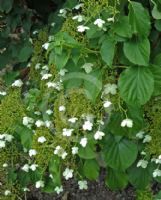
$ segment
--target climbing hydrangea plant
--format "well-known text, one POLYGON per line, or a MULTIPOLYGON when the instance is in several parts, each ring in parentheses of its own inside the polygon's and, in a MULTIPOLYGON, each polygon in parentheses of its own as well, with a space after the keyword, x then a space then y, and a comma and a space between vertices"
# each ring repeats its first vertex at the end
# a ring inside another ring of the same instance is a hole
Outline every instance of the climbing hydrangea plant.
POLYGON ((55 30, 47 27, 39 31, 33 39, 33 55, 28 66, 28 77, 23 81, 19 79, 12 83, 8 89, 2 82, 0 113, 0 152, 3 158, 0 164, 0 170, 8 174, 7 180, 3 181, 2 194, 5 198, 14 199, 30 190, 31 184, 45 192, 54 192, 58 194, 64 191, 62 180, 76 179, 80 190, 87 189, 90 180, 96 180, 99 175, 101 168, 105 168, 107 172, 105 183, 111 189, 124 189, 129 183, 137 189, 138 199, 153 198, 150 189, 151 183, 155 181, 161 183, 161 135, 160 131, 161 121, 160 113, 161 85, 161 61, 160 36, 161 4, 156 0, 149 2, 144 1, 140 2, 132 1, 83 0, 65 3, 63 8, 58 11, 58 15, 61 19, 61 23, 54 23, 55 30))

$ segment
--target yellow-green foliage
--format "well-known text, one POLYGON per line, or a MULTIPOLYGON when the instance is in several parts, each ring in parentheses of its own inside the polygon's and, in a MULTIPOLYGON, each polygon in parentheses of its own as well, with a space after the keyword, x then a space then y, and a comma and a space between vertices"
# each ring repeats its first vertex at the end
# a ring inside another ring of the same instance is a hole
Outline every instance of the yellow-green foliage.
POLYGON ((4 191, 7 190, 12 190, 12 194, 9 196, 3 196, 3 198, 0 194, 0 200, 17 200, 17 195, 19 195, 19 191, 20 191, 19 187, 15 185, 13 186, 12 186, 9 184, 8 183, 6 173, 7 173, 6 168, 3 167, 3 164, 6 163, 10 166, 14 166, 20 161, 20 157, 21 155, 18 151, 17 146, 16 144, 12 142, 12 144, 10 144, 5 148, 0 150, 0 157, 1 155, 0 164, 0 181, 2 184, 2 186, 0 188, 0 193, 4 194, 4 191))
POLYGON ((54 119, 55 127, 58 132, 62 130, 63 128, 67 128, 69 125, 67 124, 69 124, 67 120, 72 117, 76 117, 79 118, 84 114, 94 114, 94 111, 90 102, 85 96, 82 91, 81 89, 71 89, 73 90, 69 90, 66 94, 61 93, 56 100, 54 106, 54 119), (62 106, 62 105, 66 107, 66 111, 64 112, 59 112, 59 107, 62 106))
POLYGON ((50 159, 51 158, 53 154, 54 144, 54 136, 50 133, 48 129, 44 127, 37 129, 34 135, 33 134, 33 139, 32 148, 36 150, 37 151, 37 155, 35 156, 35 160, 38 165, 43 168, 46 168, 50 159), (38 142, 38 138, 40 137, 43 136, 45 137, 47 141, 44 143, 43 144, 39 143, 38 142))
POLYGON ((48 41, 48 33, 47 28, 44 28, 43 30, 38 33, 38 38, 33 40, 33 45, 34 49, 33 54, 31 61, 30 74, 30 78, 37 81, 40 81, 40 73, 39 71, 35 69, 35 65, 38 63, 42 63, 41 64, 45 63, 46 60, 44 50, 42 47, 43 44, 48 41))
POLYGON ((153 196, 152 191, 148 188, 145 190, 138 190, 136 193, 137 197, 136 195, 136 200, 153 200, 154 199, 153 196))
POLYGON ((67 17, 64 23, 63 23, 61 31, 64 32, 66 32, 76 40, 81 43, 85 44, 87 43, 87 39, 84 35, 80 34, 77 30, 78 22, 72 19, 72 17, 68 16, 70 17, 67 17))
POLYGON ((21 121, 24 114, 24 107, 21 98, 21 93, 20 89, 13 89, 9 91, 8 90, 8 95, 4 97, 0 105, 0 132, 5 132, 12 133, 15 127, 16 122, 21 121))
POLYGON ((151 155, 155 155, 156 157, 160 155, 161 155, 161 97, 159 97, 152 99, 145 107, 145 111, 148 127, 148 132, 152 137, 151 143, 147 144, 147 149, 151 155))

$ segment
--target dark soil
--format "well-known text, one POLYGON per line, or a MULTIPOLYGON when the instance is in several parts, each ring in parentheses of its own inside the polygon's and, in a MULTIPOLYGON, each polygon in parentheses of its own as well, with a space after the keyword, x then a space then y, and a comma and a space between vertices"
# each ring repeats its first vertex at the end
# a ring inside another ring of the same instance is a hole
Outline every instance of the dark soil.
POLYGON ((37 190, 32 191, 29 195, 27 199, 28 200, 136 200, 134 191, 131 186, 122 191, 117 191, 115 192, 110 190, 106 187, 103 178, 104 180, 104 173, 102 173, 98 181, 90 182, 88 185, 88 190, 79 190, 76 181, 72 180, 65 182, 64 187, 64 192, 59 195, 51 194, 46 194, 41 192, 37 190))

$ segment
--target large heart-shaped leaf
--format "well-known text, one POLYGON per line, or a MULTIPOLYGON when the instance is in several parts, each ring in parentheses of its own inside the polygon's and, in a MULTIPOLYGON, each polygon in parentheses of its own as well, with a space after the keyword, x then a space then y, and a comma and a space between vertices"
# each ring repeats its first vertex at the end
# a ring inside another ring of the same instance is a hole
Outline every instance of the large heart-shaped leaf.
POLYGON ((135 187, 139 189, 145 189, 149 184, 152 178, 152 172, 151 167, 149 164, 148 167, 145 169, 144 169, 140 167, 136 167, 136 164, 132 166, 128 171, 128 175, 130 183, 135 187))
POLYGON ((128 183, 128 177, 126 173, 124 172, 117 171, 110 168, 109 167, 107 172, 108 172, 106 179, 106 184, 110 189, 114 190, 118 189, 122 189, 126 187, 128 183))
POLYGON ((146 39, 139 40, 135 38, 133 38, 133 39, 126 42, 124 44, 123 50, 125 55, 129 61, 137 65, 141 65, 146 66, 149 64, 150 50, 150 45, 149 40, 145 38, 146 39))
POLYGON ((100 169, 98 164, 96 160, 94 159, 90 160, 86 160, 84 164, 83 169, 84 174, 88 179, 92 180, 96 180, 98 178, 99 174, 99 169, 100 169))
POLYGON ((147 36, 149 35, 150 27, 150 19, 149 15, 147 11, 142 5, 142 4, 137 2, 131 1, 130 0, 129 7, 129 16, 128 14, 130 25, 131 23, 133 33, 136 34, 143 36, 147 36))
POLYGON ((105 155, 104 153, 105 160, 108 166, 116 170, 123 171, 133 164, 137 157, 138 150, 136 144, 127 139, 118 137, 114 137, 110 136, 112 137, 108 139, 104 147, 105 147, 105 155))
POLYGON ((119 79, 119 84, 120 94, 121 96, 128 104, 133 105, 142 105, 146 103, 150 98, 153 92, 154 88, 154 78, 149 68, 145 67, 131 67, 127 69, 121 74, 121 75, 119 79))

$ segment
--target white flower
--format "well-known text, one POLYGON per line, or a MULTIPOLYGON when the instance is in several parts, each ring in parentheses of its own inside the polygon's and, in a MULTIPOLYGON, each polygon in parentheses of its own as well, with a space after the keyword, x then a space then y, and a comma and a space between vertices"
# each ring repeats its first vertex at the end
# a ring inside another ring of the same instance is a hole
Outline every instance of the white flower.
POLYGON ((87 74, 91 72, 92 70, 93 64, 91 63, 86 63, 80 68, 83 68, 87 74))
POLYGON ((5 96, 7 93, 4 91, 0 91, 0 95, 5 96))
POLYGON ((51 77, 52 77, 52 74, 44 74, 41 79, 42 80, 46 80, 51 77))
POLYGON ((4 195, 7 196, 11 194, 11 191, 9 190, 5 190, 4 195))
POLYGON ((30 167, 31 170, 34 171, 35 171, 38 166, 37 164, 32 164, 30 167))
POLYGON ((11 142, 12 141, 14 137, 12 135, 6 134, 5 135, 5 140, 9 142, 11 142))
POLYGON ((21 79, 17 80, 16 79, 14 83, 12 83, 12 87, 20 87, 24 84, 23 83, 21 79))
POLYGON ((41 112, 39 111, 35 111, 34 114, 40 116, 41 114, 41 112))
POLYGON ((27 164, 25 164, 21 169, 26 172, 29 172, 30 166, 27 164))
POLYGON ((46 50, 48 49, 49 45, 49 43, 46 43, 41 46, 46 50))
POLYGON ((134 127, 133 126, 133 121, 132 120, 127 118, 128 119, 124 119, 121 123, 121 127, 126 127, 126 126, 130 128, 134 127))
POLYGON ((148 161, 144 160, 139 160, 138 164, 137 162, 137 167, 139 167, 146 168, 148 164, 148 161))
POLYGON ((29 152, 29 156, 31 157, 36 155, 37 153, 38 152, 34 149, 30 149, 29 152))
POLYGON ((93 126, 93 124, 89 121, 85 121, 83 125, 83 130, 87 130, 91 131, 93 126))
POLYGON ((68 154, 66 153, 68 152, 64 151, 61 156, 62 159, 64 160, 68 154))
POLYGON ((61 194, 59 193, 63 192, 63 187, 62 186, 58 187, 58 186, 54 188, 56 189, 54 189, 57 194, 61 194))
POLYGON ((41 120, 37 120, 35 123, 36 126, 39 127, 44 126, 44 122, 41 120))
POLYGON ((24 188, 23 189, 24 192, 29 192, 31 190, 26 187, 24 188))
POLYGON ((73 170, 68 168, 67 167, 63 173, 63 175, 65 178, 67 180, 73 177, 73 170))
POLYGON ((0 134, 0 140, 4 139, 5 138, 5 134, 0 134))
POLYGON ((72 118, 68 119, 69 122, 74 123, 79 119, 75 117, 72 118))
POLYGON ((8 165, 9 164, 5 163, 3 165, 4 168, 8 167, 8 165))
POLYGON ((161 164, 161 159, 155 159, 155 163, 157 164, 161 164))
POLYGON ((155 178, 156 177, 160 177, 161 175, 161 170, 157 169, 155 169, 153 173, 153 177, 155 178))
POLYGON ((49 109, 45 112, 49 115, 50 115, 54 112, 50 109, 49 109))
POLYGON ((63 159, 65 159, 67 155, 66 151, 64 151, 64 150, 61 146, 57 146, 54 151, 54 155, 55 154, 62 158, 63 159))
POLYGON ((105 136, 105 133, 101 131, 97 131, 94 136, 94 139, 97 140, 102 140, 102 137, 105 136))
POLYGON ((102 28, 105 23, 105 21, 101 19, 96 19, 94 23, 94 25, 96 25, 100 28, 102 28))
POLYGON ((38 62, 35 66, 35 69, 40 69, 41 64, 39 63, 38 62))
POLYGON ((49 128, 52 126, 52 122, 48 120, 45 121, 45 125, 48 129, 49 128))
POLYGON ((36 185, 36 188, 44 187, 44 181, 40 180, 41 181, 37 181, 35 187, 36 185))
POLYGON ((67 10, 65 9, 60 9, 59 12, 58 16, 61 16, 65 18, 67 13, 67 10))
POLYGON ((65 106, 61 105, 63 106, 59 106, 59 111, 62 112, 66 110, 65 106))
POLYGON ((28 125, 33 123, 35 121, 31 118, 26 116, 24 117, 23 118, 23 124, 24 126, 28 126, 28 125))
POLYGON ((82 147, 86 147, 88 141, 86 137, 85 137, 81 139, 80 143, 82 147))
POLYGON ((117 92, 117 85, 115 84, 111 84, 109 83, 105 85, 104 88, 104 94, 110 94, 115 95, 117 92))
POLYGON ((6 146, 6 142, 1 140, 0 141, 0 148, 4 148, 6 146))
POLYGON ((80 25, 77 27, 77 31, 83 33, 81 32, 86 32, 84 31, 89 30, 89 27, 82 25, 80 25))
POLYGON ((143 131, 139 131, 136 135, 137 138, 142 139, 144 136, 145 132, 143 131))
POLYGON ((73 155, 78 154, 78 152, 79 148, 77 147, 72 147, 72 153, 73 155))
POLYGON ((68 70, 66 69, 61 69, 59 72, 60 77, 61 76, 64 76, 66 72, 67 74, 68 70))
POLYGON ((80 180, 82 181, 78 181, 79 189, 81 190, 85 189, 86 191, 88 189, 87 182, 86 180, 80 180))
POLYGON ((107 21, 110 22, 114 22, 114 17, 110 17, 112 18, 107 18, 107 21))
POLYGON ((38 33, 38 30, 36 30, 34 31, 33 32, 34 35, 38 33))
POLYGON ((85 19, 84 16, 80 15, 77 15, 75 16, 71 19, 76 20, 79 22, 81 22, 85 19))
POLYGON ((111 102, 107 100, 107 101, 104 102, 103 107, 106 108, 110 107, 110 106, 112 103, 111 102))
POLYGON ((46 138, 43 136, 42 136, 38 138, 38 142, 41 143, 42 143, 46 142, 46 138))
POLYGON ((41 68, 44 70, 48 71, 49 69, 48 65, 45 65, 41 68))
POLYGON ((79 4, 74 7, 74 9, 78 10, 85 5, 82 3, 79 4))
POLYGON ((63 131, 63 136, 71 137, 69 136, 71 136, 74 129, 68 129, 64 128, 63 131))
POLYGON ((50 87, 56 88, 56 83, 54 82, 48 82, 46 85, 49 87, 47 88, 52 88, 50 87))
POLYGON ((149 135, 146 135, 143 141, 143 143, 147 143, 151 141, 152 139, 153 138, 149 135))

